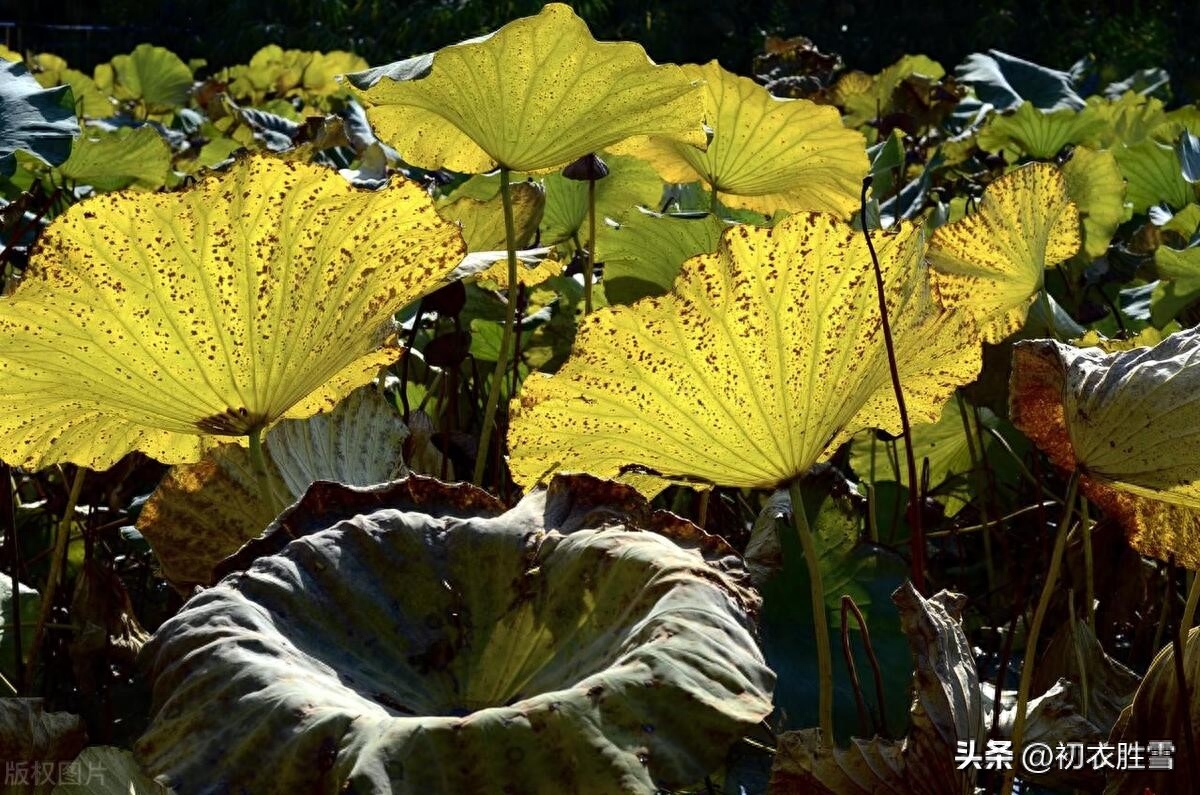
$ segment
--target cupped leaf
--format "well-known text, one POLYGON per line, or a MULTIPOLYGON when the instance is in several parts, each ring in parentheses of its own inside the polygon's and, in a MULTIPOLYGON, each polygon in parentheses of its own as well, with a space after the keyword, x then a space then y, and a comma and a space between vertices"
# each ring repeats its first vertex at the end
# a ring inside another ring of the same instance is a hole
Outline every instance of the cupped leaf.
POLYGON ((1038 291, 1043 287, 1044 270, 1073 256, 1081 246, 1079 212, 1070 199, 1062 172, 1051 164, 1033 163, 1016 170, 996 180, 988 188, 976 212, 956 222, 939 227, 932 236, 928 255, 942 302, 949 307, 960 308, 974 315, 982 326, 987 340, 995 343, 1020 328, 1038 291))
MULTIPOLYGON (((863 426, 899 430, 870 259, 861 233, 829 214, 791 215, 769 230, 740 225, 726 232, 716 253, 688 260, 669 295, 596 312, 583 322, 572 357, 554 377, 530 376, 514 406, 509 439, 511 468, 518 482, 530 486, 555 471, 579 471, 610 478, 631 470, 715 484, 752 487, 775 486, 801 474, 863 426)), ((973 379, 979 368, 978 345, 968 320, 938 312, 929 294, 918 227, 902 223, 894 234, 878 235, 876 241, 910 416, 931 421, 954 388, 973 379)))
POLYGON ((380 138, 395 148, 406 161, 423 168, 479 173, 503 166, 515 171, 549 171, 635 135, 656 134, 701 147, 705 144, 703 100, 699 89, 676 65, 654 66, 640 45, 628 42, 596 42, 581 19, 566 5, 551 2, 537 15, 513 21, 484 40, 446 47, 434 55, 427 75, 418 70, 408 81, 385 77, 360 95, 368 107, 368 115, 380 138))
POLYGON ((73 137, 78 134, 79 128, 70 107, 64 104, 65 88, 43 89, 22 63, 3 61, 0 65, 0 175, 10 175, 15 168, 14 151, 25 151, 52 165, 59 164, 69 156, 73 137))
POLYGON ((1118 147, 1114 152, 1122 174, 1127 182, 1127 197, 1135 213, 1144 213, 1157 204, 1164 203, 1178 210, 1196 199, 1195 189, 1184 179, 1178 152, 1173 146, 1159 143, 1152 139, 1146 139, 1134 145, 1118 147))
POLYGON ((1039 109, 1030 102, 1025 102, 1010 115, 994 115, 979 132, 977 140, 980 148, 992 152, 1006 151, 1011 153, 1010 162, 1023 155, 1039 159, 1052 159, 1065 147, 1071 144, 1092 143, 1106 125, 1104 120, 1094 115, 1070 109, 1048 112, 1039 109))
POLYGON ((749 630, 757 600, 724 544, 675 517, 654 512, 624 489, 594 482, 555 484, 494 519, 457 511, 371 510, 349 490, 305 499, 326 504, 336 499, 352 510, 326 528, 312 528, 282 549, 196 596, 158 631, 142 656, 154 684, 154 718, 135 750, 143 765, 182 794, 223 791, 446 793, 494 791, 650 794, 696 781, 720 761, 730 744, 769 714, 772 679, 749 630), (295 764, 296 759, 319 759, 319 765, 295 764))
POLYGON ((1080 488, 1122 524, 1134 548, 1144 554, 1200 570, 1200 449, 1192 440, 1200 420, 1200 331, 1191 329, 1173 334, 1154 347, 1107 354, 1097 348, 1081 349, 1048 340, 1023 341, 1015 347, 1010 402, 1012 419, 1061 469, 1080 473, 1080 488))
POLYGON ((148 125, 135 128, 123 127, 110 130, 87 128, 74 144, 69 158, 58 169, 62 176, 80 185, 90 185, 98 191, 105 192, 131 188, 142 190, 157 190, 165 185, 171 166, 171 150, 157 131, 148 125))
POLYGON ((780 208, 791 211, 820 210, 847 218, 858 208, 861 183, 869 168, 862 134, 845 128, 836 109, 804 100, 778 99, 752 80, 725 71, 716 60, 703 66, 689 65, 682 67, 690 78, 704 81, 713 135, 706 152, 663 137, 637 138, 617 147, 618 151, 649 159, 667 182, 684 183, 701 179, 729 206, 748 208, 769 215, 780 208))
MULTIPOLYGON (((179 57, 165 48, 141 43, 131 54, 115 56, 111 62, 111 85, 101 85, 119 100, 141 102, 149 114, 166 113, 186 105, 192 84, 192 71, 179 57)), ((96 82, 101 83, 101 77, 96 82)))
POLYGON ((136 524, 155 552, 163 577, 182 593, 189 594, 195 586, 211 586, 214 566, 259 534, 274 520, 281 506, 298 500, 312 483, 321 480, 362 486, 389 481, 406 473, 402 452, 409 431, 396 411, 371 385, 356 390, 332 412, 303 420, 283 421, 268 432, 263 448, 270 494, 262 492, 262 483, 246 449, 236 444, 223 445, 207 453, 199 463, 173 467, 142 509, 136 524))
POLYGON ((32 469, 63 461, 103 469, 135 448, 168 464, 195 461, 214 440, 253 433, 283 418, 301 418, 331 408, 341 396, 374 377, 379 367, 396 359, 392 313, 439 285, 464 254, 458 229, 437 217, 429 199, 418 186, 401 180, 378 192, 355 190, 331 169, 255 156, 178 194, 105 194, 77 204, 45 230, 22 285, 0 304, 0 394, 9 409, 0 420, 0 459, 32 469))
POLYGON ((1082 223, 1083 250, 1091 260, 1104 255, 1113 236, 1120 224, 1131 216, 1124 202, 1125 184, 1114 155, 1109 151, 1080 146, 1076 148, 1062 170, 1069 196, 1078 208, 1082 223))

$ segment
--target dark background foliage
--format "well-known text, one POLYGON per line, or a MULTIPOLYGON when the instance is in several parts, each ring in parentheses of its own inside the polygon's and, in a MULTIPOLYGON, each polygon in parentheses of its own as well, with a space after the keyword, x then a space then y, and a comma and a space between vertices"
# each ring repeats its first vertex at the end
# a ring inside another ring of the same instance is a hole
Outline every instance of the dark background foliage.
MULTIPOLYGON (((1169 69, 1178 94, 1200 96, 1200 58, 1193 37, 1200 25, 1200 3, 1162 0, 1060 0, 1050 3, 1033 0, 994 0, 984 3, 947 0, 578 0, 571 5, 589 22, 597 38, 639 40, 658 61, 703 62, 715 57, 734 72, 749 73, 752 56, 761 49, 764 34, 806 35, 823 50, 842 54, 848 66, 874 72, 906 53, 925 53, 950 68, 971 52, 995 48, 1053 67, 1065 68, 1090 53, 1095 59, 1104 80, 1119 79, 1140 68, 1159 66, 1169 69)), ((0 39, 14 49, 55 52, 84 70, 144 41, 166 46, 185 58, 206 58, 213 68, 245 61, 268 42, 299 49, 350 49, 378 65, 494 29, 512 18, 537 12, 543 0, 230 0, 224 3, 205 0, 0 0, 0 39)))

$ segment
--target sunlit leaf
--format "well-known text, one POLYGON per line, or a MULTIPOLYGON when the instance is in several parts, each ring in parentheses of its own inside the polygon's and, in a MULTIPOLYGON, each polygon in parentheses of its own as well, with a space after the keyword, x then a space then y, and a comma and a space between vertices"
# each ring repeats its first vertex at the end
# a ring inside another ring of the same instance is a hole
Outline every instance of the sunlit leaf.
POLYGON ((1135 213, 1144 213, 1153 206, 1163 202, 1178 210, 1196 199, 1195 189, 1183 178, 1178 152, 1173 146, 1146 139, 1135 145, 1118 147, 1114 153, 1122 174, 1128 183, 1126 197, 1135 213))
POLYGON ((1085 113, 1102 119, 1107 127, 1100 135, 1098 144, 1107 149, 1121 144, 1133 145, 1149 137, 1151 133, 1168 120, 1162 101, 1152 97, 1142 96, 1130 91, 1115 99, 1107 100, 1098 96, 1089 98, 1085 113))
POLYGON ((1076 148, 1062 170, 1070 198, 1077 205, 1082 223, 1083 250, 1091 260, 1100 257, 1107 251, 1109 243, 1120 224, 1129 218, 1129 212, 1124 203, 1125 184, 1115 158, 1111 152, 1081 146, 1076 148))
POLYGON ((171 165, 171 151, 161 136, 150 125, 135 128, 123 127, 108 131, 87 127, 75 142, 70 157, 57 169, 62 176, 81 185, 90 185, 98 191, 110 191, 132 188, 140 190, 157 190, 165 184, 171 165))
POLYGON ((135 101, 144 104, 147 112, 152 114, 165 113, 186 105, 192 82, 192 70, 176 55, 163 47, 141 44, 131 54, 115 56, 111 61, 112 83, 110 91, 118 100, 135 101))
POLYGON ((24 64, 5 61, 0 64, 0 175, 10 175, 15 167, 13 153, 19 150, 31 153, 43 161, 53 165, 61 163, 69 154, 73 137, 78 133, 78 125, 70 109, 63 104, 65 89, 43 89, 29 73, 24 64))
POLYGON ((715 60, 703 66, 689 65, 682 67, 690 78, 704 81, 713 136, 706 151, 664 138, 635 139, 617 147, 618 151, 636 155, 652 162, 667 182, 683 183, 701 179, 729 206, 748 208, 769 215, 778 209, 826 211, 846 218, 858 207, 861 182, 868 169, 864 138, 859 133, 845 128, 835 108, 817 105, 807 100, 777 99, 752 80, 727 72, 715 60))
MULTIPOLYGON (((598 235, 603 228, 605 218, 620 218, 637 206, 656 208, 663 194, 663 183, 651 165, 635 158, 605 153, 602 158, 609 169, 608 176, 596 182, 595 193, 598 235)), ((547 196, 546 211, 540 227, 542 245, 555 245, 578 238, 583 246, 587 246, 588 200, 588 183, 563 177, 560 173, 545 176, 547 196)), ((604 259, 605 255, 598 242, 598 259, 604 259)))
POLYGON ((1107 354, 1097 348, 1081 349, 1044 339, 1019 343, 1015 349, 1010 404, 1013 421, 1062 469, 1080 473, 1082 490, 1123 525, 1133 547, 1143 554, 1177 562, 1194 570, 1200 567, 1200 448, 1193 440, 1200 417, 1200 331, 1191 329, 1173 334, 1154 347, 1107 354))
POLYGON ((1012 110, 1025 101, 1042 110, 1081 109, 1085 103, 1074 90, 1072 77, 1069 73, 1048 68, 993 49, 985 53, 973 53, 955 70, 959 80, 973 87, 980 100, 992 104, 1002 111, 1012 110))
POLYGON ((1092 143, 1105 126, 1103 119, 1071 109, 1048 112, 1040 110, 1030 102, 1026 102, 1009 115, 994 115, 980 131, 977 138, 979 147, 990 152, 1005 150, 1013 153, 1010 162, 1023 154, 1038 159, 1052 159, 1068 144, 1092 143))
POLYGON ((636 208, 622 217, 618 223, 607 225, 598 232, 598 249, 603 252, 605 293, 611 302, 627 304, 648 295, 660 295, 668 291, 678 275, 681 264, 694 255, 714 252, 725 225, 711 213, 698 218, 663 215, 636 208))
MULTIPOLYGON (((505 250, 507 241, 502 200, 498 186, 494 195, 482 200, 468 195, 439 201, 437 207, 439 216, 459 224, 469 251, 473 252, 505 250)), ((538 228, 546 202, 544 192, 541 187, 530 182, 518 182, 510 185, 513 208, 515 235, 514 248, 522 249, 532 242, 538 228)))
POLYGON ((393 313, 438 285, 464 254, 458 230, 437 217, 429 200, 418 186, 402 181, 376 192, 355 190, 333 170, 257 156, 236 164, 229 173, 210 176, 188 191, 170 194, 104 194, 73 206, 45 231, 22 285, 0 304, 0 398, 9 408, 0 419, 0 459, 30 469, 65 461, 102 469, 135 448, 167 464, 196 461, 212 438, 245 435, 283 418, 302 418, 327 409, 399 355, 390 339, 393 313))
MULTIPOLYGON (((899 428, 881 331, 877 293, 863 235, 832 216, 814 213, 788 217, 770 230, 741 225, 726 232, 716 253, 694 258, 685 263, 670 295, 595 312, 582 324, 573 356, 554 377, 530 376, 514 404, 509 440, 511 469, 517 482, 529 486, 553 471, 584 471, 609 479, 627 470, 733 486, 772 487, 800 475, 861 427, 899 428)), ((956 386, 973 379, 979 368, 978 344, 965 319, 938 313, 927 290, 919 228, 902 223, 894 234, 876 235, 909 413, 919 421, 936 419, 940 405, 956 386)))
POLYGON ((654 66, 637 43, 597 43, 584 24, 566 4, 550 3, 536 16, 512 21, 485 40, 446 47, 435 54, 428 74, 400 82, 387 76, 360 95, 368 106, 368 115, 380 138, 398 150, 406 161, 423 168, 443 168, 478 174, 502 166, 518 172, 554 169, 634 135, 655 134, 697 146, 705 145, 703 100, 700 91, 676 65, 654 66))
POLYGON ((1001 177, 988 187, 977 211, 959 221, 939 227, 932 236, 928 255, 936 276, 935 283, 945 306, 965 309, 978 319, 988 340, 994 343, 1020 328, 1038 291, 1042 288, 1045 269, 1073 256, 1081 246, 1079 213, 1070 199, 1062 172, 1051 164, 1033 163, 1001 177))

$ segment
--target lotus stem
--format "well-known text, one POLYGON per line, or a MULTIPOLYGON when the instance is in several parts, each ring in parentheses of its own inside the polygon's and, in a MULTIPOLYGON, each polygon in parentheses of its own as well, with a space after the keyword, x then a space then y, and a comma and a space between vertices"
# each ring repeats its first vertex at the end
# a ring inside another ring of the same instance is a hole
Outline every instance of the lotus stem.
POLYGON ((277 493, 268 468, 263 447, 262 428, 256 428, 248 434, 249 443, 249 454, 261 497, 267 501, 273 511, 277 513, 287 506, 288 500, 277 493))
POLYGON ((789 495, 791 502, 793 522, 801 543, 809 575, 815 636, 818 661, 819 697, 818 707, 819 725, 823 739, 830 748, 834 747, 833 722, 833 687, 832 654, 824 597, 824 590, 814 536, 808 522, 798 478, 789 484, 789 495))
MULTIPOLYGON (((1028 632, 1017 697, 1015 718, 1011 738, 1011 745, 1016 755, 1020 755, 1026 720, 1026 715, 1039 634, 1061 570, 1069 527, 1074 510, 1078 484, 1078 474, 1073 474, 1069 483, 1064 512, 1056 536, 1048 573, 1028 632)), ((1002 795, 1012 795, 1016 772, 1016 764, 1006 770, 1003 784, 1002 795)))
POLYGON ((489 388, 472 480, 476 485, 483 486, 483 476, 487 461, 497 408, 514 335, 518 289, 515 227, 508 167, 500 167, 501 194, 505 224, 508 273, 508 282, 506 316, 496 363, 489 388))
POLYGON ((588 205, 589 225, 588 254, 585 267, 584 280, 584 294, 585 314, 591 314, 593 310, 593 289, 595 258, 596 234, 596 223, 595 200, 596 180, 591 178, 588 182, 588 205))
POLYGON ((1086 623, 1091 631, 1095 632, 1095 602, 1094 579, 1094 560, 1091 533, 1092 527, 1089 514, 1089 506, 1086 497, 1080 496, 1080 516, 1085 568, 1086 623))
POLYGON ((1180 633, 1185 639, 1194 625, 1197 606, 1200 601, 1200 576, 1193 576, 1191 584, 1189 588, 1185 607, 1181 618, 1180 633))
POLYGON ((911 574, 914 587, 920 594, 925 592, 925 576, 924 571, 925 543, 921 521, 921 505, 920 488, 912 442, 911 427, 907 412, 902 383, 900 378, 888 313, 885 289, 881 268, 872 240, 866 218, 867 191, 873 179, 869 176, 863 180, 861 192, 862 229, 872 262, 876 283, 881 322, 891 379, 901 421, 908 476, 909 503, 907 512, 910 531, 911 574))
POLYGON ((25 692, 33 692, 36 676, 36 663, 45 631, 53 606, 59 582, 61 578, 74 516, 83 485, 86 468, 77 467, 71 486, 63 516, 56 530, 55 542, 50 569, 31 643, 29 656, 25 669, 25 692))

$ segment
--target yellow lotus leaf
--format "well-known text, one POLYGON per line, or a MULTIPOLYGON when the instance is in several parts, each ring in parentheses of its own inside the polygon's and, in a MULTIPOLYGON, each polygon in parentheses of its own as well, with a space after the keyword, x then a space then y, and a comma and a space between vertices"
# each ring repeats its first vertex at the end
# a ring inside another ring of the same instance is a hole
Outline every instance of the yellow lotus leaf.
POLYGON ((768 215, 781 208, 791 211, 819 210, 847 218, 858 208, 861 183, 869 168, 863 135, 845 128, 836 109, 801 99, 778 99, 752 80, 732 74, 713 61, 704 66, 690 65, 682 67, 690 78, 705 81, 712 138, 706 152, 660 137, 638 138, 614 147, 615 151, 648 159, 667 182, 684 183, 702 179, 727 205, 755 210, 768 215))
MULTIPOLYGON (((459 197, 448 197, 437 202, 437 211, 442 218, 459 223, 469 252, 506 250, 506 234, 502 198, 497 187, 496 193, 487 199, 480 199, 467 195, 459 197)), ((530 182, 520 182, 509 185, 513 208, 515 235, 514 245, 518 249, 525 248, 533 239, 537 231, 545 205, 545 194, 541 187, 530 182)))
MULTIPOLYGON (((585 472, 610 479, 622 473, 654 474, 670 479, 742 487, 774 487, 804 473, 860 428, 877 426, 896 433, 899 421, 883 339, 875 281, 863 234, 830 214, 810 213, 789 216, 770 229, 739 225, 725 232, 717 251, 687 260, 670 294, 598 311, 583 320, 572 356, 555 376, 530 375, 513 405, 509 441, 511 470, 516 481, 528 487, 554 471, 585 472)), ((965 314, 950 315, 937 308, 929 293, 920 228, 905 222, 876 240, 909 413, 915 422, 937 420, 941 404, 956 387, 973 379, 980 368, 979 340, 965 314)))
POLYGON ((380 138, 398 150, 405 161, 426 169, 444 168, 478 174, 502 166, 514 171, 549 171, 637 134, 657 134, 702 147, 705 143, 702 91, 675 65, 654 66, 641 46, 630 42, 596 42, 581 19, 566 5, 551 2, 536 16, 518 19, 484 39, 447 47, 434 54, 428 75, 402 82, 386 76, 360 96, 368 107, 368 118, 380 138))
POLYGON ((342 395, 367 381, 399 354, 392 331, 393 313, 440 284, 465 253, 457 228, 439 218, 420 186, 399 180, 377 192, 356 190, 331 169, 258 156, 237 163, 226 173, 209 176, 184 193, 107 193, 74 205, 47 228, 21 285, 0 307, 0 460, 32 470, 62 461, 103 469, 134 449, 166 463, 194 462, 212 444, 259 430, 282 418, 302 418, 331 408, 342 395))
POLYGON ((1083 250, 1093 260, 1105 254, 1112 237, 1121 223, 1130 218, 1131 212, 1124 204, 1125 184, 1115 157, 1110 151, 1079 146, 1075 149, 1070 160, 1062 168, 1069 196, 1077 206, 1082 220, 1083 250))
POLYGON ((1165 560, 1171 557, 1193 570, 1200 569, 1200 446, 1194 441, 1200 417, 1200 331, 1190 329, 1173 334, 1153 347, 1106 353, 1100 348, 1082 349, 1049 340, 1023 341, 1015 346, 1009 406, 1013 422, 1041 448, 1059 468, 1080 474, 1080 489, 1123 525, 1135 550, 1165 560))
POLYGON ((979 322, 988 342, 997 342, 1020 328, 1038 291, 1043 287, 1044 270, 1073 256, 1081 246, 1079 211, 1069 197, 1062 172, 1053 164, 1031 163, 998 179, 987 188, 978 209, 972 214, 935 230, 930 243, 929 258, 943 306, 971 312, 979 322))

